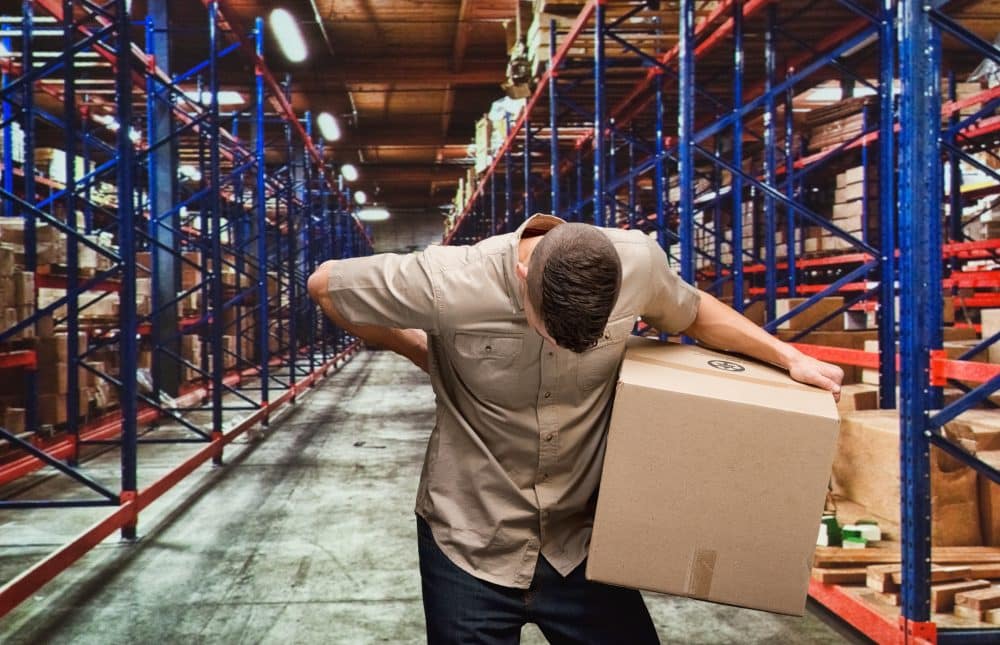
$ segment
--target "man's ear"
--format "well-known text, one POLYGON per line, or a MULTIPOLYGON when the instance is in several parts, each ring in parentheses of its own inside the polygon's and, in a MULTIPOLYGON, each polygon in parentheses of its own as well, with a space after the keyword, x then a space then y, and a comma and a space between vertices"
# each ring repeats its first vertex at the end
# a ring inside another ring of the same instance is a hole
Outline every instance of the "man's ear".
POLYGON ((520 281, 526 282, 527 277, 528 273, 528 269, 527 265, 519 261, 516 265, 516 274, 520 281))

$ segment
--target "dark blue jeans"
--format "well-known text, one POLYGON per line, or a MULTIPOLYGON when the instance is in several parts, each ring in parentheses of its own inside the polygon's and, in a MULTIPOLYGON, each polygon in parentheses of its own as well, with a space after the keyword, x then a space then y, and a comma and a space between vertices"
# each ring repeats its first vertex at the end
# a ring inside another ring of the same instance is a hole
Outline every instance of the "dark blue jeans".
POLYGON ((552 644, 618 644, 640 645, 660 643, 640 592, 589 581, 584 577, 585 563, 580 565, 568 577, 563 577, 543 557, 539 557, 533 580, 529 589, 508 588, 478 579, 453 564, 436 544, 428 524, 418 516, 418 543, 428 641, 430 645, 518 643, 522 625, 534 622, 552 644))

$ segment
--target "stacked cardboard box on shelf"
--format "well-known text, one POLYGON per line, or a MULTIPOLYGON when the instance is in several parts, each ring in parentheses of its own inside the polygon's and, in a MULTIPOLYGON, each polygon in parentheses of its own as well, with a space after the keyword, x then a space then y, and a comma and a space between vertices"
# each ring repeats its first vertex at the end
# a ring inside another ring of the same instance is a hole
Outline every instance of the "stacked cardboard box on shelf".
MULTIPOLYGON (((863 506, 872 514, 899 525, 900 476, 899 467, 899 415, 893 410, 870 410, 847 414, 843 417, 832 479, 834 492, 863 506)), ((932 523, 932 544, 942 546, 978 546, 983 544, 980 501, 976 472, 933 447, 931 455, 932 523)))
POLYGON ((810 132, 808 150, 815 152, 834 147, 860 135, 865 124, 863 113, 866 109, 870 121, 873 107, 877 104, 877 97, 867 96, 847 99, 825 106, 812 109, 805 118, 810 132))
MULTIPOLYGON (((831 223, 856 238, 863 238, 866 230, 872 232, 878 216, 877 183, 866 180, 864 166, 858 166, 844 171, 838 174, 834 202, 831 213, 831 223)), ((850 242, 834 235, 828 231, 823 230, 817 242, 817 250, 828 251, 846 251, 854 248, 850 242)))

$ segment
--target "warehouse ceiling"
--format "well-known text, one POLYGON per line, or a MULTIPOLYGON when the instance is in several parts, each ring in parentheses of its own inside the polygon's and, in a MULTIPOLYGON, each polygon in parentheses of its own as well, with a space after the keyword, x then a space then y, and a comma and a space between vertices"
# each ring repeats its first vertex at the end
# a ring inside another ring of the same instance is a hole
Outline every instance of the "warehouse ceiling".
MULTIPOLYGON (((308 43, 309 57, 301 64, 289 63, 279 51, 273 35, 268 29, 265 52, 269 67, 280 78, 290 73, 292 101, 298 113, 329 111, 338 116, 344 136, 326 150, 333 164, 353 163, 361 174, 354 186, 395 212, 410 210, 434 211, 451 200, 459 179, 469 164, 468 145, 473 138, 475 122, 502 93, 500 87, 506 67, 505 21, 515 15, 515 0, 289 0, 280 4, 297 18, 308 43)), ((248 33, 256 16, 266 17, 278 4, 256 0, 224 0, 220 5, 229 20, 242 32, 248 33)))
MULTIPOLYGON (((299 116, 327 111, 338 116, 343 136, 324 148, 326 159, 334 172, 344 163, 355 164, 360 176, 353 186, 400 216, 417 213, 437 215, 453 198, 459 179, 472 163, 470 148, 476 122, 503 93, 507 45, 506 23, 516 14, 517 0, 287 0, 277 3, 254 0, 221 0, 218 6, 237 34, 250 35, 256 19, 281 6, 295 17, 307 41, 309 55, 303 63, 291 63, 284 57, 270 28, 265 28, 265 60, 277 79, 288 78, 291 103, 299 116)), ((169 0, 172 73, 187 71, 208 57, 208 0, 169 0)), ((836 2, 822 12, 801 12, 797 9, 812 2, 796 0, 781 3, 779 17, 795 16, 787 26, 802 43, 818 42, 829 36, 830 24, 846 24, 852 17, 836 2)), ((223 89, 237 91, 245 102, 236 108, 230 129, 245 140, 249 138, 248 111, 254 73, 248 48, 222 59, 223 89)), ((108 62, 88 59, 73 73, 93 115, 110 110, 115 98, 108 62)), ((627 26, 646 50, 662 52, 676 43, 676 3, 663 3, 656 16, 640 23, 630 21, 627 26)), ((952 0, 948 9, 983 40, 993 40, 1000 13, 1000 0, 952 0)), ((731 54, 725 46, 711 56, 698 58, 698 86, 730 101, 731 54)), ((612 69, 605 82, 609 106, 626 96, 647 70, 637 65, 612 69)), ((947 67, 963 77, 978 64, 979 56, 944 39, 947 67)), ((746 24, 749 60, 758 60, 763 40, 763 17, 746 24)), ((145 37, 142 22, 148 11, 148 0, 133 0, 134 42, 143 49, 145 37)), ((268 160, 279 164, 286 158, 281 131, 270 126, 268 160)), ((36 38, 35 48, 55 57, 64 42, 57 32, 36 38)), ((875 48, 854 55, 858 67, 871 79, 877 74, 875 48)), ((50 18, 61 12, 62 0, 39 0, 30 3, 37 16, 50 18)), ((0 0, 0 12, 14 29, 23 5, 19 0, 0 0)), ((589 122, 569 122, 559 132, 569 146, 577 134, 589 131, 589 122)), ((50 93, 37 98, 40 106, 59 114, 58 87, 49 85, 50 93)), ((60 147, 58 128, 38 132, 38 145, 60 147)), ((593 33, 582 34, 575 54, 585 63, 593 33)), ((787 40, 781 55, 788 59, 806 53, 804 46, 787 40)), ((840 74, 829 65, 818 73, 813 82, 837 82, 840 74)), ((182 162, 197 154, 198 139, 190 136, 182 146, 182 162)), ((666 84, 668 119, 675 121, 676 88, 666 84)), ((144 118, 145 98, 140 91, 133 94, 137 121, 144 118)), ((699 19, 708 15, 718 2, 696 1, 699 19)), ((575 15, 579 5, 555 0, 548 4, 566 9, 565 16, 575 15)), ((589 75, 586 63, 575 70, 563 70, 564 76, 589 75)), ((760 79, 762 69, 748 69, 748 86, 760 79)), ((631 3, 614 0, 607 5, 612 13, 631 3)), ((194 91, 196 75, 186 81, 184 90, 194 91)), ((863 0, 870 12, 878 7, 876 0, 863 0)), ((583 95, 590 91, 585 80, 578 86, 583 95)), ((649 129, 640 116, 636 126, 649 129)))

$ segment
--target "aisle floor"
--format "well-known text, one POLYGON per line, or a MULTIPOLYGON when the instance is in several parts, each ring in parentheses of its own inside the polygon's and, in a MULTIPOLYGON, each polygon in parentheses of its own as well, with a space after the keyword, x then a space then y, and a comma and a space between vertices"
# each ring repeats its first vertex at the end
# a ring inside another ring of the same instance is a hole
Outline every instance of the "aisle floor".
MULTIPOLYGON (((204 467, 140 516, 140 541, 129 544, 110 538, 0 621, 0 643, 124 644, 141 642, 188 643, 421 643, 424 639, 413 504, 427 436, 434 421, 434 399, 424 374, 401 359, 385 352, 366 352, 326 380, 278 419, 260 440, 245 440, 229 447, 223 468, 204 467)), ((664 643, 828 643, 863 642, 815 607, 801 620, 648 593, 647 601, 664 643)), ((3 582, 90 523, 94 512, 61 511, 0 512, 0 578, 3 582)), ((140 461, 146 481, 181 455, 159 445, 156 455, 140 461)), ((91 471, 116 469, 114 454, 86 464, 91 471)), ((545 643, 538 629, 531 625, 524 629, 522 643, 545 643)))

